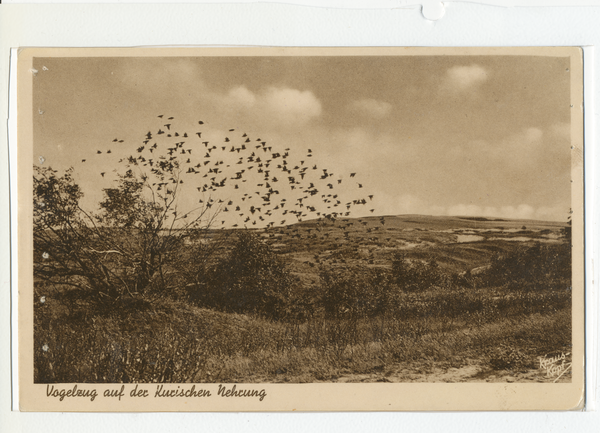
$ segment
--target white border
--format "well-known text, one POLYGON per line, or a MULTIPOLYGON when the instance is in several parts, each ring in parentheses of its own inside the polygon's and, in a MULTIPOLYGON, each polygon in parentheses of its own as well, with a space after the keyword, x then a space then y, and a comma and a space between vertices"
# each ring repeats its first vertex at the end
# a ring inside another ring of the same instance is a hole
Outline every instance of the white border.
MULTIPOLYGON (((506 9, 467 4, 446 4, 446 16, 437 22, 423 20, 418 9, 411 7, 403 10, 355 11, 302 8, 283 5, 205 5, 169 5, 167 10, 159 5, 52 6, 4 5, 0 7, 0 84, 7 85, 8 48, 18 46, 113 46, 194 44, 317 45, 451 45, 455 46, 532 45, 600 45, 600 8, 530 8, 506 9), (204 31, 198 31, 199 16, 211 20, 204 31), (125 32, 122 26, 125 21, 129 24, 125 32)), ((290 431, 315 430, 356 431, 419 427, 423 431, 474 431, 504 431, 508 429, 539 431, 593 431, 590 427, 598 425, 598 412, 584 415, 572 413, 478 414, 215 414, 25 414, 5 411, 10 405, 10 354, 0 350, 0 409, 0 431, 105 431, 108 426, 115 431, 165 431, 171 427, 183 430, 223 430, 277 431, 285 428, 290 431)), ((597 73, 590 79, 599 62, 591 48, 585 48, 586 190, 587 288, 590 295, 587 299, 588 318, 588 351, 588 409, 598 398, 597 386, 598 302, 598 224, 600 220, 600 197, 597 178, 600 166, 594 130, 598 125, 597 103, 600 99, 597 73)), ((9 347, 8 294, 9 257, 8 244, 8 197, 6 187, 0 191, 0 296, 2 328, 1 339, 2 347, 9 347)), ((0 122, 0 182, 7 183, 6 122, 0 122)), ((5 92, 1 92, 0 116, 6 120, 5 92)))
POLYGON ((12 49, 10 62, 9 101, 8 132, 9 148, 9 158, 10 162, 9 171, 10 192, 11 198, 10 207, 11 229, 11 300, 12 304, 11 313, 11 323, 12 333, 11 337, 12 365, 12 384, 13 388, 12 405, 12 410, 18 410, 19 392, 18 331, 18 298, 17 294, 18 282, 18 242, 14 242, 18 226, 18 207, 15 199, 18 195, 17 170, 17 82, 16 78, 17 70, 17 49, 12 49))
POLYGON ((586 307, 586 339, 586 411, 598 411, 598 346, 599 342, 598 319, 598 305, 599 297, 597 284, 598 280, 595 276, 598 261, 598 221, 599 217, 598 196, 598 168, 600 164, 596 136, 597 125, 594 121, 597 117, 598 97, 594 98, 598 90, 597 82, 600 77, 594 75, 594 66, 597 61, 594 47, 584 47, 584 134, 585 152, 584 156, 585 194, 585 218, 586 242, 585 246, 586 262, 586 307), (595 243, 590 241, 596 239, 595 243))

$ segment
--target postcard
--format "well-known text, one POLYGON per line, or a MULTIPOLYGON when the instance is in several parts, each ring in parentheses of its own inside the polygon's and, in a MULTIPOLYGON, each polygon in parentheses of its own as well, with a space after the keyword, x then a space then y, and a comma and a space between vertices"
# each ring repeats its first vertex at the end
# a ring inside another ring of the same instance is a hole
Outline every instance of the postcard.
POLYGON ((18 55, 18 155, 19 377, 20 409, 26 411, 429 411, 452 410, 575 410, 584 404, 583 68, 580 47, 485 48, 25 48, 18 55))

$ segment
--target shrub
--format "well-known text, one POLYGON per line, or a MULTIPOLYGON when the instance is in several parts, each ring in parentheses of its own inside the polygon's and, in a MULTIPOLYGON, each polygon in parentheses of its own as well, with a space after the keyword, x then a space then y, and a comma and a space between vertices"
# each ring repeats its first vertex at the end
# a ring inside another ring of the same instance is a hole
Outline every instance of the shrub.
POLYGON ((436 287, 447 286, 450 282, 449 277, 440 267, 436 260, 433 258, 427 261, 409 261, 403 253, 396 252, 392 260, 392 275, 395 282, 401 290, 411 292, 427 289, 431 287, 436 287))
POLYGON ((563 243, 556 245, 543 245, 537 244, 530 247, 521 247, 514 251, 506 254, 501 254, 494 256, 490 267, 483 275, 483 279, 487 284, 498 287, 503 286, 515 289, 526 289, 546 287, 557 283, 563 286, 571 285, 571 250, 570 245, 563 243))
POLYGON ((284 263, 270 247, 259 239, 253 232, 243 231, 238 234, 238 240, 227 257, 206 274, 207 279, 203 285, 196 288, 195 297, 202 305, 229 312, 250 313, 273 319, 281 319, 297 310, 292 303, 295 289, 298 285, 298 281, 288 272, 284 263))
POLYGON ((389 273, 384 270, 346 266, 338 269, 322 269, 320 273, 322 296, 321 300, 326 316, 333 319, 350 319, 354 320, 365 317, 372 317, 383 314, 393 306, 395 293, 389 273))

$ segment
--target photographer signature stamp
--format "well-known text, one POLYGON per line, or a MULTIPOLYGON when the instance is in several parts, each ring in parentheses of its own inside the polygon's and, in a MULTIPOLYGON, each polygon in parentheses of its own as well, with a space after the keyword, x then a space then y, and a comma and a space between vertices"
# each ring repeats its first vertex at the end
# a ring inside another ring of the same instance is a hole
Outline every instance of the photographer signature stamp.
POLYGON ((548 357, 546 354, 542 357, 538 357, 539 365, 539 369, 544 373, 546 378, 554 378, 553 382, 557 382, 563 376, 571 372, 572 364, 569 358, 570 358, 571 352, 564 353, 564 352, 559 355, 548 357))

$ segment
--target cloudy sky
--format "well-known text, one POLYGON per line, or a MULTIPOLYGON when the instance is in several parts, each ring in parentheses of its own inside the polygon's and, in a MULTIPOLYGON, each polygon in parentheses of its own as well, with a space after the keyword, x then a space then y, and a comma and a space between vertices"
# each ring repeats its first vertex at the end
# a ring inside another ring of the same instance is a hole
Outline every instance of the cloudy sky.
POLYGON ((288 147, 297 160, 305 159, 309 148, 313 151, 310 162, 326 168, 350 189, 349 173, 357 173, 353 183, 361 182, 373 198, 368 207, 354 211, 353 216, 367 215, 372 207, 377 215, 408 214, 485 216, 566 221, 570 205, 570 85, 569 58, 538 56, 342 56, 238 57, 146 57, 34 58, 33 95, 35 156, 44 156, 44 165, 61 170, 72 166, 85 193, 84 206, 91 207, 100 200, 102 188, 112 187, 119 159, 132 153, 150 131, 155 131, 165 123, 158 116, 173 117, 173 128, 193 134, 202 119, 202 139, 221 144, 224 137, 243 132, 253 139, 259 138, 280 151, 288 147), (111 141, 116 137, 124 142, 118 145, 111 141))

